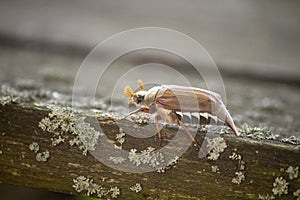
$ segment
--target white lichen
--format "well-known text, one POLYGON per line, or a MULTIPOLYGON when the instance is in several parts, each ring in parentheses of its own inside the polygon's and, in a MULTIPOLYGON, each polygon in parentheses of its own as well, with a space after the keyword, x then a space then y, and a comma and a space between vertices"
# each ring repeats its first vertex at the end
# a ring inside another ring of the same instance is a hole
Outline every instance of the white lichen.
POLYGON ((280 196, 284 194, 288 194, 288 187, 289 183, 284 179, 282 178, 284 177, 277 177, 274 182, 273 184, 273 188, 272 191, 274 195, 276 195, 280 196))
POLYGON ((111 197, 114 198, 118 198, 118 197, 120 194, 120 189, 119 188, 115 186, 116 187, 111 187, 109 191, 110 193, 111 191, 111 197))
POLYGON ((36 154, 36 160, 40 162, 46 162, 48 160, 50 156, 50 153, 47 149, 46 151, 39 153, 36 154))
POLYGON ((243 172, 236 172, 235 175, 237 176, 232 179, 232 183, 240 185, 238 184, 240 184, 245 180, 245 176, 243 172))
POLYGON ((228 127, 222 126, 208 125, 204 125, 200 127, 200 131, 203 132, 205 132, 209 134, 220 134, 218 135, 230 134, 231 132, 230 128, 228 127))
POLYGON ((52 144, 53 146, 57 146, 59 144, 64 142, 65 140, 65 138, 64 138, 60 135, 57 136, 59 137, 55 137, 51 138, 52 144))
POLYGON ((122 149, 122 146, 125 141, 125 133, 122 128, 119 128, 119 132, 120 133, 116 134, 116 140, 118 144, 119 145, 115 144, 115 147, 116 145, 118 149, 122 149))
POLYGON ((220 173, 220 170, 218 166, 211 166, 211 171, 215 173, 220 173))
POLYGON ((52 144, 56 145, 62 142, 66 139, 63 136, 66 134, 71 134, 76 137, 72 139, 68 142, 71 146, 76 145, 82 150, 83 154, 87 156, 87 151, 94 151, 98 141, 98 138, 103 134, 91 127, 89 123, 85 122, 85 117, 77 115, 73 109, 69 107, 65 108, 63 107, 49 106, 52 111, 48 116, 44 118, 40 121, 39 126, 42 130, 47 131, 54 134, 54 138, 52 144), (61 137, 56 138, 57 134, 61 137))
POLYGON ((259 194, 258 199, 261 200, 273 200, 276 198, 272 195, 268 195, 270 194, 264 195, 259 194))
POLYGON ((37 153, 38 152, 40 148, 38 143, 34 142, 33 142, 29 145, 29 149, 35 153, 37 153))
POLYGON ((121 134, 117 134, 116 137, 118 143, 122 145, 125 141, 125 137, 124 139, 125 133, 119 133, 121 134))
POLYGON ((241 170, 245 170, 246 166, 246 165, 245 161, 241 160, 239 160, 239 167, 238 165, 240 171, 241 170))
POLYGON ((232 153, 229 157, 229 159, 234 160, 236 160, 237 161, 242 159, 242 156, 241 155, 236 153, 237 152, 232 152, 232 153))
POLYGON ((114 186, 115 187, 110 187, 110 189, 105 188, 102 184, 100 184, 94 183, 93 179, 87 178, 84 176, 79 176, 74 179, 73 180, 73 187, 75 190, 75 191, 79 193, 84 192, 87 196, 96 195, 100 198, 101 198, 110 194, 111 198, 117 198, 120 194, 120 190, 118 187, 114 186))
POLYGON ((179 157, 177 156, 175 156, 175 158, 170 160, 166 165, 166 166, 161 167, 156 170, 157 173, 164 173, 169 170, 173 168, 176 168, 176 165, 178 161, 179 157))
POLYGON ((7 105, 15 103, 19 103, 20 100, 18 99, 20 98, 8 96, 3 96, 1 97, 0 98, 0 105, 4 106, 7 105))
POLYGON ((286 173, 290 174, 289 175, 289 179, 292 180, 298 178, 299 171, 299 167, 296 167, 290 166, 286 169, 286 173))
POLYGON ((119 164, 123 163, 128 159, 118 156, 119 157, 114 157, 112 156, 108 159, 114 162, 114 164, 119 164))
POLYGON ((50 155, 50 152, 47 150, 43 152, 39 152, 40 148, 39 144, 35 142, 34 142, 29 145, 29 149, 35 153, 36 153, 36 160, 39 162, 45 162, 49 159, 50 155))
POLYGON ((121 150, 122 150, 122 146, 117 146, 119 145, 114 144, 114 149, 121 150))
POLYGON ((137 151, 136 149, 132 149, 130 150, 128 158, 130 162, 131 162, 135 165, 138 166, 142 164, 144 165, 148 165, 154 168, 155 168, 161 164, 161 163, 165 162, 164 159, 164 157, 162 153, 157 151, 156 153, 155 150, 153 147, 149 147, 145 150, 141 151, 141 153, 137 153, 137 151))
MULTIPOLYGON (((20 96, 24 96, 25 98, 25 93, 23 93, 5 84, 1 84, 0 93, 1 94, 0 101, 0 105, 4 106, 7 105, 15 103, 20 103, 20 96)), ((29 95, 26 95, 26 99, 28 96, 29 95)))
POLYGON ((78 176, 80 177, 76 177, 76 179, 73 179, 73 183, 74 181, 73 187, 77 192, 81 192, 85 190, 88 190, 89 184, 90 186, 89 179, 87 179, 87 178, 83 176, 78 176))
POLYGON ((56 131, 60 131, 63 133, 73 133, 77 130, 75 130, 75 126, 77 119, 74 111, 72 108, 68 107, 67 108, 54 106, 47 106, 53 111, 47 115, 49 116, 44 118, 40 121, 39 126, 42 130, 54 133, 56 131))
POLYGON ((296 200, 300 200, 300 189, 296 190, 293 194, 294 197, 296 197, 296 200))
POLYGON ((226 142, 225 142, 224 138, 220 137, 216 137, 218 138, 209 139, 211 138, 206 138, 207 142, 208 154, 210 156, 206 157, 210 160, 217 160, 219 157, 221 152, 223 152, 227 146, 226 142))
POLYGON ((293 135, 287 138, 283 138, 282 137, 281 142, 288 143, 295 145, 300 145, 300 136, 295 136, 293 135))
POLYGON ((82 144, 82 143, 78 137, 76 137, 70 140, 69 141, 69 145, 72 146, 79 146, 79 148, 82 144))
POLYGON ((134 192, 137 193, 139 193, 142 189, 142 187, 140 183, 136 183, 136 184, 130 187, 129 189, 134 192))
POLYGON ((132 115, 131 118, 136 124, 145 125, 150 123, 150 119, 149 115, 144 114, 140 114, 138 115, 132 115))
POLYGON ((243 134, 247 136, 248 137, 261 140, 265 139, 270 140, 274 140, 278 139, 279 135, 277 134, 273 134, 271 130, 267 130, 266 128, 258 127, 251 127, 247 124, 245 122, 241 131, 241 134, 243 134))
POLYGON ((229 159, 234 161, 238 161, 238 169, 242 171, 245 170, 246 166, 245 160, 244 162, 242 159, 242 155, 237 153, 236 154, 237 149, 234 149, 232 153, 229 157, 229 159))
POLYGON ((53 126, 57 124, 52 124, 51 120, 47 117, 46 117, 44 118, 39 122, 39 126, 43 131, 54 132, 55 129, 59 127, 57 127, 53 126))
POLYGON ((20 89, 14 88, 6 84, 1 84, 0 87, 0 105, 5 106, 5 105, 14 104, 24 103, 33 102, 38 100, 47 98, 48 100, 51 96, 51 92, 40 89, 38 90, 25 90, 29 88, 18 88, 20 89))

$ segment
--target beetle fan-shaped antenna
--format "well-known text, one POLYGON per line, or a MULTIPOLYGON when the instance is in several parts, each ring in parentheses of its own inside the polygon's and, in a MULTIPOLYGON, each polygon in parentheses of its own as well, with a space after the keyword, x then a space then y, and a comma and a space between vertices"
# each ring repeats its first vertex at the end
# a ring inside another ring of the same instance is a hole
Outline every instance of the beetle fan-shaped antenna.
POLYGON ((140 80, 137 81, 139 86, 141 90, 145 90, 143 82, 140 80))
POLYGON ((127 86, 125 87, 123 92, 124 96, 129 97, 130 97, 134 96, 134 92, 133 91, 130 87, 131 86, 127 86))

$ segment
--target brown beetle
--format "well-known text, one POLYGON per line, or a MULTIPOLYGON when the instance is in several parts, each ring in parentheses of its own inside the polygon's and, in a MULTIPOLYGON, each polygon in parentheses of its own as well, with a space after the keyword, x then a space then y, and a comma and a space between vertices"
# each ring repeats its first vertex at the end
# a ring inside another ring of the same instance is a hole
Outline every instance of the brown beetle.
POLYGON ((131 112, 126 116, 123 119, 133 114, 140 112, 155 114, 156 125, 158 137, 161 138, 159 126, 159 121, 164 121, 168 123, 175 124, 182 126, 185 131, 195 144, 199 145, 186 126, 181 119, 187 116, 191 118, 198 118, 199 123, 201 117, 208 118, 216 114, 216 118, 221 121, 232 129, 236 136, 240 135, 229 113, 221 99, 220 95, 210 91, 198 88, 173 85, 166 85, 156 86, 146 91, 141 80, 138 80, 138 84, 141 90, 135 93, 132 90, 129 86, 126 86, 124 90, 124 95, 130 98, 129 104, 135 104, 141 106, 140 108, 131 112))

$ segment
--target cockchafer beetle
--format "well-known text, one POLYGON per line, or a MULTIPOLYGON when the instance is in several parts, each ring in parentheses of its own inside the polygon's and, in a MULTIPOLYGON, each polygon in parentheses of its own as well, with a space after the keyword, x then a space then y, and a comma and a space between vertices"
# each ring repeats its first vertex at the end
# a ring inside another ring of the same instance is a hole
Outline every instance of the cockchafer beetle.
POLYGON ((141 90, 134 93, 132 89, 128 86, 125 87, 123 96, 130 97, 129 104, 134 104, 142 107, 131 112, 121 119, 124 119, 139 112, 143 112, 151 114, 155 114, 156 127, 159 140, 161 137, 159 122, 162 120, 168 123, 181 126, 187 134, 196 145, 200 146, 196 140, 181 119, 187 116, 191 118, 198 118, 198 122, 200 122, 200 118, 205 118, 207 119, 213 117, 213 115, 225 125, 230 127, 236 136, 240 136, 232 118, 221 99, 220 95, 214 92, 207 90, 193 87, 189 87, 174 85, 162 85, 153 87, 146 91, 142 81, 138 79, 138 84, 141 90))

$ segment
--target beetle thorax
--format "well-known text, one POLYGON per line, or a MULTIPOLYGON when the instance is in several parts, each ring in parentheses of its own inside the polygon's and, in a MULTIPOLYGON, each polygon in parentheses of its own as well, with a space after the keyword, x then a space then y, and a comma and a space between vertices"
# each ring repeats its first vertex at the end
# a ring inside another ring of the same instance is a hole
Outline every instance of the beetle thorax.
POLYGON ((142 103, 141 101, 141 105, 149 107, 155 102, 156 95, 158 91, 161 87, 159 86, 157 86, 152 88, 147 91, 140 91, 135 94, 142 94, 144 95, 144 99, 142 103))

